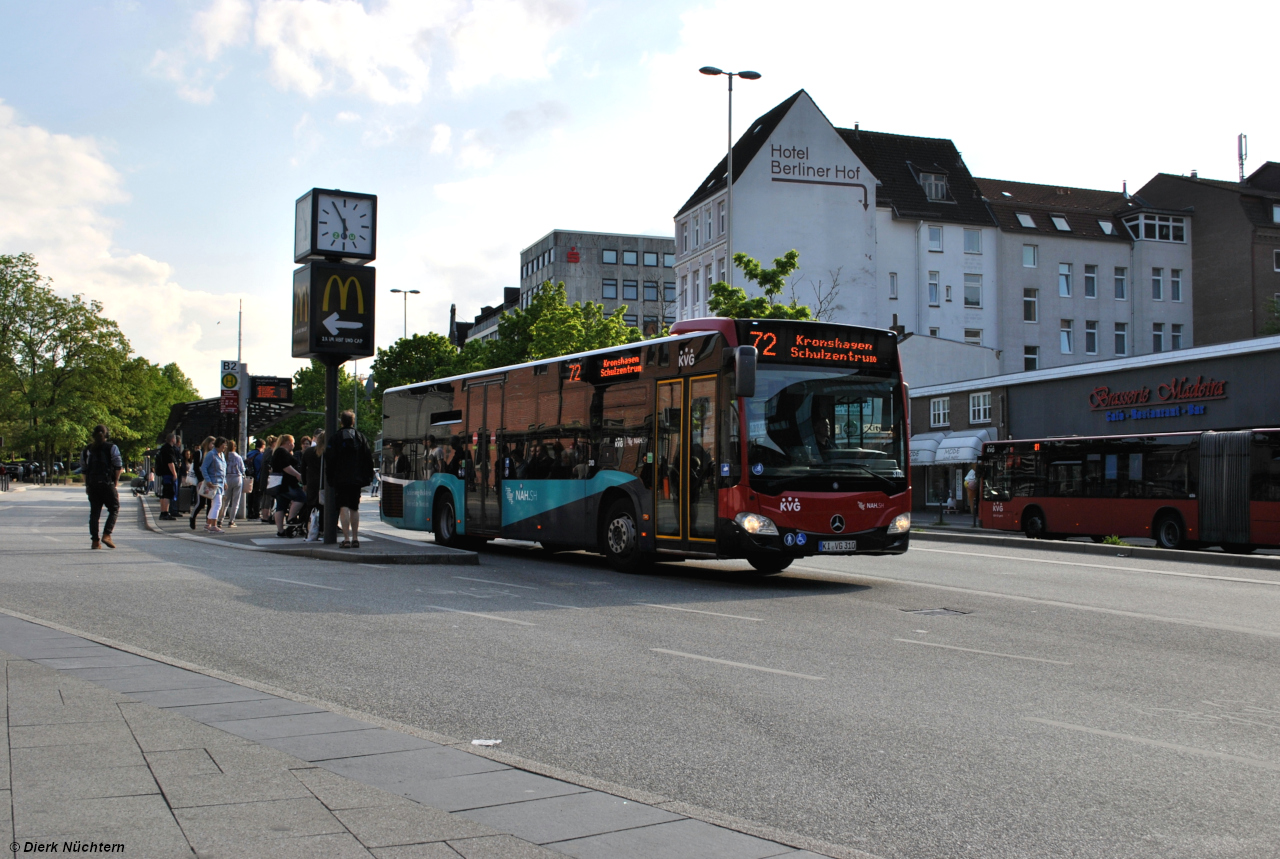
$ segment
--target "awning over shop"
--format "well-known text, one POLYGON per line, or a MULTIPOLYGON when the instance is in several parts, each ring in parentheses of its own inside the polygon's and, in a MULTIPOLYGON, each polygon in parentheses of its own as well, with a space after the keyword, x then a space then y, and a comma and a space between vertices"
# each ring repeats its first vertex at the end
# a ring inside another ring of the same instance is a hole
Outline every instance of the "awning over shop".
POLYGON ((950 433, 946 432, 935 432, 933 433, 923 433, 912 436, 910 440, 910 465, 915 466, 921 466, 934 464, 935 454, 940 444, 950 433))
POLYGON ((993 440, 994 432, 988 429, 959 431, 951 434, 938 444, 934 457, 934 463, 939 464, 977 463, 984 442, 993 440))

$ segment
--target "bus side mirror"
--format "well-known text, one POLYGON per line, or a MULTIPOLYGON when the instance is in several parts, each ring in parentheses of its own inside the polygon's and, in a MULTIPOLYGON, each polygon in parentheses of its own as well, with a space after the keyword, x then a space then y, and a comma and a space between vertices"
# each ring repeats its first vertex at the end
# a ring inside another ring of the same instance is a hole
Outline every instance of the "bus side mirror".
POLYGON ((734 397, 755 397, 756 381, 757 349, 753 346, 738 346, 735 352, 735 382, 734 397))

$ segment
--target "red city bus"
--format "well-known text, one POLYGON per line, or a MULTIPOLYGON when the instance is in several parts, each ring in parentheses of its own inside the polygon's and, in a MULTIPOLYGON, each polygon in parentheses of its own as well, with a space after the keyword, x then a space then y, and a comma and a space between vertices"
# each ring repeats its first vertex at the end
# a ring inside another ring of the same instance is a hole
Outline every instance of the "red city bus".
POLYGON ((384 398, 381 519, 397 527, 433 531, 439 543, 475 546, 493 537, 537 541, 549 548, 600 550, 616 568, 631 569, 664 555, 745 559, 761 572, 778 572, 800 557, 821 554, 900 554, 908 549, 911 505, 906 403, 894 332, 832 324, 778 320, 699 319, 677 323, 669 337, 389 389, 384 398))
POLYGON ((1228 432, 1190 432, 1129 436, 1080 437, 990 442, 984 445, 981 461, 983 481, 980 514, 983 526, 1000 530, 1022 531, 1031 539, 1084 534, 1099 542, 1108 536, 1153 538, 1163 548, 1192 548, 1216 545, 1231 553, 1248 553, 1259 547, 1280 546, 1280 429, 1260 429, 1228 432))

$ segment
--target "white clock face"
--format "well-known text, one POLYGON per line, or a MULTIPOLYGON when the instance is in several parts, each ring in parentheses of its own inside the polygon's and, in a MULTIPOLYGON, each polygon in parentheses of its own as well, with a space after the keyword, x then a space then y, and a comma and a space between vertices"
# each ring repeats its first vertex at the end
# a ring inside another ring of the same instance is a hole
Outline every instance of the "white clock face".
POLYGON ((320 194, 318 198, 318 208, 316 222, 316 247, 320 253, 340 255, 346 253, 371 254, 374 234, 373 200, 366 198, 358 198, 339 195, 320 194))

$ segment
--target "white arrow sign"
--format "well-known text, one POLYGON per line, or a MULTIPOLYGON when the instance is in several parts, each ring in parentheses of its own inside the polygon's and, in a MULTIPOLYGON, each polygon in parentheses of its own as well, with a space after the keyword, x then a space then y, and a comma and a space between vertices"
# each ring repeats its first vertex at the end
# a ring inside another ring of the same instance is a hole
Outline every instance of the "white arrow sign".
POLYGON ((362 322, 341 321, 338 313, 334 312, 331 316, 323 320, 322 323, 329 331, 331 335, 336 335, 341 328, 358 329, 364 327, 362 322))

